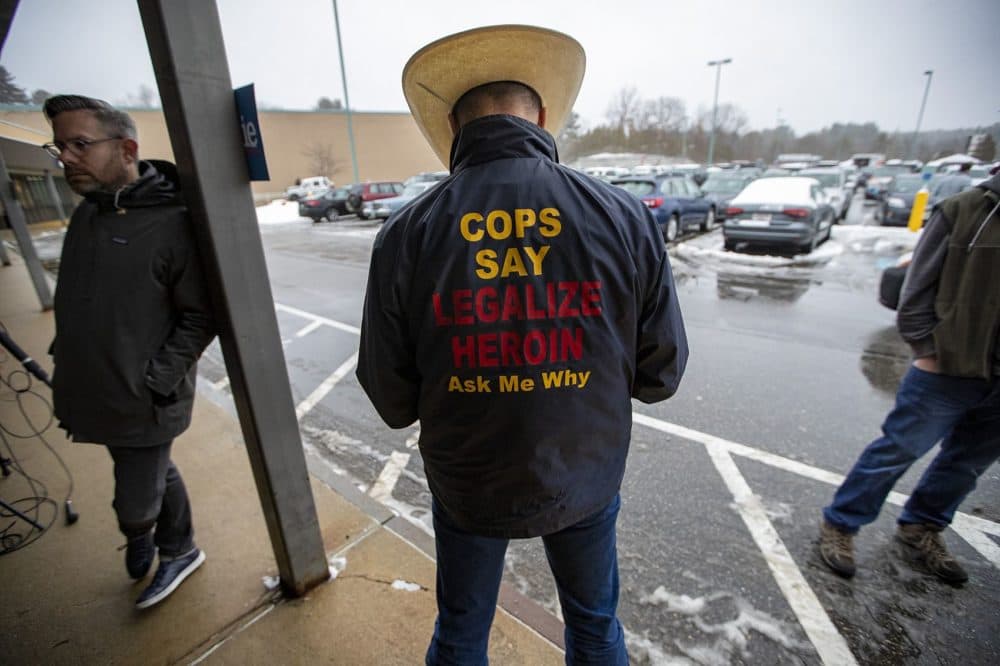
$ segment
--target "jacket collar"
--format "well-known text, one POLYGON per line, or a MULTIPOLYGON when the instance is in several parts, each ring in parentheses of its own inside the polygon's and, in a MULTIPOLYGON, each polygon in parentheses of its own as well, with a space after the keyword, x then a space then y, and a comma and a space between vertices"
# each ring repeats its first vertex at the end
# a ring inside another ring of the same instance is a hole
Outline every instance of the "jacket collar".
POLYGON ((554 139, 548 132, 529 121, 513 115, 490 115, 471 121, 462 127, 453 140, 450 159, 452 174, 467 167, 498 159, 519 158, 540 158, 558 162, 558 154, 554 139))
POLYGON ((139 178, 114 192, 97 191, 87 193, 84 198, 98 206, 100 211, 115 210, 121 212, 129 208, 148 207, 180 202, 180 192, 177 184, 176 169, 171 163, 156 160, 140 160, 139 165, 139 178))

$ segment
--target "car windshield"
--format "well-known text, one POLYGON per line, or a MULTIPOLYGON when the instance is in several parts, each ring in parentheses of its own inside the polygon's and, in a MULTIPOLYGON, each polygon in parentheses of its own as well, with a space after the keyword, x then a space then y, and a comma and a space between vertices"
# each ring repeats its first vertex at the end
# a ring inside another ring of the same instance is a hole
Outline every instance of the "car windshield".
POLYGON ((720 194, 733 194, 737 193, 743 189, 745 181, 743 179, 729 178, 710 178, 702 185, 702 190, 709 193, 720 194))
POLYGON ((901 176, 896 176, 892 190, 895 192, 904 194, 917 192, 923 184, 923 179, 919 176, 901 176))
POLYGON ((837 173, 810 171, 800 171, 799 175, 816 179, 820 182, 823 187, 830 188, 840 187, 840 177, 837 173))
POLYGON ((639 197, 651 195, 656 191, 656 187, 654 181, 619 181, 614 184, 634 195, 639 197))

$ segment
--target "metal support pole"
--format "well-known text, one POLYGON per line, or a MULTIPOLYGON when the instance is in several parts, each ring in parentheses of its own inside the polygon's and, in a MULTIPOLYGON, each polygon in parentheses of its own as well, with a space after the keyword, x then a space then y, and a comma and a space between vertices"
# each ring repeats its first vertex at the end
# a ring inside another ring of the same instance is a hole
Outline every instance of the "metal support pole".
POLYGON ((335 27, 337 38, 338 50, 342 81, 350 147, 353 172, 353 182, 359 182, 359 173, 353 129, 351 105, 350 106, 342 42, 339 23, 339 16, 337 4, 337 0, 333 0, 333 5, 335 20, 335 27))
POLYGON ((286 369, 247 170, 237 112, 216 3, 203 0, 137 0, 182 185, 194 223, 216 309, 223 353, 259 496, 285 594, 300 596, 329 577, 328 569, 286 369))
POLYGON ((909 153, 912 158, 917 159, 915 148, 918 134, 920 129, 931 82, 933 74, 933 70, 925 70, 923 74, 927 77, 924 94, 922 100, 915 129, 911 140, 909 153))
POLYGON ((713 104, 712 124, 711 129, 708 153, 706 165, 710 166, 713 162, 714 156, 715 138, 717 119, 718 96, 721 70, 721 65, 731 63, 731 57, 723 60, 711 61, 707 63, 710 66, 716 66, 716 71, 715 90, 713 104))
POLYGON ((52 175, 50 171, 45 170, 44 173, 49 194, 53 201, 57 211, 57 214, 64 224, 68 224, 68 219, 52 175))
MULTIPOLYGON (((43 312, 53 309, 53 298, 44 269, 35 249, 22 208, 14 196, 13 183, 9 175, 2 151, 0 151, 0 198, 9 223, 20 248, 21 255, 24 260, 38 296, 43 312)), ((9 261, 4 261, 5 265, 9 265, 9 261)))

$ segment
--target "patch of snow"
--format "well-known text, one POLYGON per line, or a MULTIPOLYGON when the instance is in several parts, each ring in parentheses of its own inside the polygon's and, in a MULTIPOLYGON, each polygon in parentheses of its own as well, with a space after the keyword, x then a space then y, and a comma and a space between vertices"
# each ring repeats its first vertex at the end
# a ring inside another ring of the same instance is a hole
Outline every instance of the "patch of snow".
POLYGON ((686 595, 675 595, 667 591, 663 586, 659 586, 653 593, 640 598, 640 604, 657 605, 666 603, 669 611, 690 615, 696 615, 704 610, 706 603, 704 597, 692 598, 686 595))
POLYGON ((652 666, 693 666, 697 663, 683 657, 667 654, 662 647, 644 636, 640 636, 626 630, 625 634, 626 644, 631 652, 648 663, 652 666))
POLYGON ((258 225, 290 224, 307 223, 311 224, 313 222, 308 218, 300 217, 298 211, 298 202, 294 202, 283 199, 278 199, 266 205, 257 207, 256 210, 258 225))
POLYGON ((272 591, 278 588, 280 584, 280 576, 263 576, 262 579, 263 584, 268 591, 272 591))
POLYGON ((419 591, 422 588, 419 584, 407 582, 400 579, 395 579, 391 586, 393 589, 411 592, 419 591))
POLYGON ((328 562, 330 575, 331 580, 336 578, 346 567, 347 561, 345 557, 341 556, 342 557, 331 557, 328 562))

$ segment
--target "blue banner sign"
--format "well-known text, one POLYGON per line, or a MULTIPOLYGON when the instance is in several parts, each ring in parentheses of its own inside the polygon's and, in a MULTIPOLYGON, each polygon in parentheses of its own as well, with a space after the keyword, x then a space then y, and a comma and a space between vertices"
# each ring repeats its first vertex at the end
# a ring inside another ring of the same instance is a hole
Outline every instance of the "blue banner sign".
POLYGON ((241 133, 248 169, 250 181, 269 181, 269 176, 257 112, 255 99, 254 84, 250 84, 234 90, 235 98, 239 115, 241 133))

